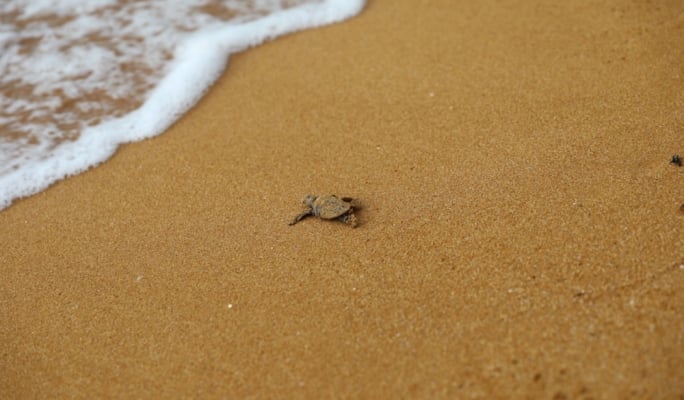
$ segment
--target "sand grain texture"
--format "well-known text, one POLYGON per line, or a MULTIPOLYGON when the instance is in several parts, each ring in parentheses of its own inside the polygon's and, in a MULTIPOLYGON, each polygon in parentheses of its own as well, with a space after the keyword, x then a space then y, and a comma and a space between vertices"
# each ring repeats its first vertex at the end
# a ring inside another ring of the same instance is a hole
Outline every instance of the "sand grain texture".
POLYGON ((216 398, 408 398, 681 399, 684 395, 684 218, 684 170, 668 163, 673 153, 684 153, 684 6, 678 1, 537 2, 531 1, 374 1, 359 17, 344 23, 283 38, 232 58, 226 74, 199 105, 161 137, 123 147, 109 162, 11 206, 0 214, 0 397, 8 399, 57 397, 216 398), (288 227, 303 194, 328 192, 362 199, 359 228, 312 219, 288 227))

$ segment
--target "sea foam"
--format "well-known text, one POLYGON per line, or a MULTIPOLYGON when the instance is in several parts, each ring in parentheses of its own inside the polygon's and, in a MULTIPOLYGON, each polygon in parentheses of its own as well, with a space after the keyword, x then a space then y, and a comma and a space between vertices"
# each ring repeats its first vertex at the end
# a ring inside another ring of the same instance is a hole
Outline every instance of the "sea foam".
POLYGON ((360 12, 365 0, 143 0, 132 2, 119 0, 6 0, 0 4, 0 209, 7 207, 15 199, 37 193, 58 180, 83 171, 109 158, 120 144, 144 139, 160 134, 197 102, 224 70, 230 55, 287 33, 341 21, 360 12))

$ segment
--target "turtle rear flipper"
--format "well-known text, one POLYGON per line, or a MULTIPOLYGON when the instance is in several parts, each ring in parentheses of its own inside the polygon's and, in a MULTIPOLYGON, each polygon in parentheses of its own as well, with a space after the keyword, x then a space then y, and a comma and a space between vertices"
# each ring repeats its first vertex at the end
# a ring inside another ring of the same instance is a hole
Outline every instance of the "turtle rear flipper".
POLYGON ((340 199, 351 204, 351 208, 352 207, 355 209, 362 209, 361 204, 359 200, 351 197, 343 197, 340 199))
POLYGON ((338 217, 338 220, 345 223, 351 225, 352 228, 355 228, 357 225, 357 220, 354 214, 352 213, 348 213, 338 217))

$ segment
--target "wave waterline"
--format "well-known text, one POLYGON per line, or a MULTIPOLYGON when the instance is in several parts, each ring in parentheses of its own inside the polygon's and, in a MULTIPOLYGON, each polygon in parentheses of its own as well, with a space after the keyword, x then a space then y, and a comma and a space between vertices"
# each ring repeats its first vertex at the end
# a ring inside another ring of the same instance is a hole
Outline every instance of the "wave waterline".
POLYGON ((159 135, 195 104, 224 71, 230 55, 288 33, 338 22, 356 15, 362 10, 365 0, 190 0, 182 2, 151 0, 132 2, 113 0, 92 0, 84 4, 79 0, 9 0, 0 6, 0 210, 9 206, 15 199, 35 194, 61 179, 84 171, 108 159, 119 145, 159 135))

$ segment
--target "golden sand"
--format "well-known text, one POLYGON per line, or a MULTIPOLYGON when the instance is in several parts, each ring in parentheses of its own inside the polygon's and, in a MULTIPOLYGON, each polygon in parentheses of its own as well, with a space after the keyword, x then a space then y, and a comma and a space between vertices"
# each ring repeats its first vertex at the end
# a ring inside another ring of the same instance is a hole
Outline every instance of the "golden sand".
POLYGON ((684 154, 684 5, 680 2, 574 1, 560 2, 528 1, 374 0, 360 16, 348 22, 283 38, 232 58, 227 72, 200 104, 161 137, 126 146, 103 165, 11 206, 0 214, 0 397, 5 398, 390 398, 680 399, 684 394, 684 222, 684 170, 668 162, 674 153, 684 154), (306 193, 335 193, 362 199, 359 228, 313 219, 288 227, 306 193))

